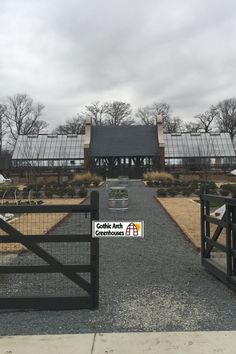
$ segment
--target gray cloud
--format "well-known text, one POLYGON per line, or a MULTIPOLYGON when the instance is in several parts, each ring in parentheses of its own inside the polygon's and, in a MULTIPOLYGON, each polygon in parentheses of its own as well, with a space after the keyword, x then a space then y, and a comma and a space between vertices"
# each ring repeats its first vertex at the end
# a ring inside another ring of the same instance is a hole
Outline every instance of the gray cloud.
POLYGON ((171 104, 173 113, 185 119, 191 119, 196 114, 206 109, 211 105, 227 97, 235 96, 236 68, 236 52, 234 48, 236 37, 236 3, 232 0, 227 0, 223 5, 221 0, 178 0, 148 0, 118 0, 89 0, 40 0, 1 0, 0 8, 0 99, 18 92, 28 92, 35 100, 46 104, 45 117, 53 126, 67 118, 74 115, 87 104, 95 100, 105 101, 115 99, 130 102, 134 108, 157 101, 165 101, 171 104))

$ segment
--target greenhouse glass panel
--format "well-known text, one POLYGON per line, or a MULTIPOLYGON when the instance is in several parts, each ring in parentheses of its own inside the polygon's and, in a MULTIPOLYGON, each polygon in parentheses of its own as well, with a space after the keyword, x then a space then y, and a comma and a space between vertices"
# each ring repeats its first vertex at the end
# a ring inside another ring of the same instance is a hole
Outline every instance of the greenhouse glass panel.
POLYGON ((41 134, 39 135, 19 135, 15 146, 12 159, 15 160, 50 160, 59 159, 63 160, 68 159, 68 160, 83 159, 84 157, 84 135, 75 135, 71 136, 63 135, 51 135, 41 134))
POLYGON ((197 157, 195 158, 204 157, 235 157, 235 153, 232 142, 228 133, 181 133, 176 134, 164 133, 165 151, 165 158, 172 158, 197 157))

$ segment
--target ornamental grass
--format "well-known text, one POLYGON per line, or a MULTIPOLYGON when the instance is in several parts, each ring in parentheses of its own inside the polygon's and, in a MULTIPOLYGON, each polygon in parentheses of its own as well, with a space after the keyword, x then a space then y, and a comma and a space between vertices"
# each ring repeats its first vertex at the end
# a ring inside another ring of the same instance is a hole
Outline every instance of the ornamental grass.
POLYGON ((150 182, 156 182, 167 183, 174 182, 175 179, 174 178, 170 173, 164 172, 152 171, 154 172, 148 172, 144 173, 143 177, 145 181, 150 182))
POLYGON ((87 173, 76 174, 73 179, 73 182, 78 185, 82 185, 89 186, 91 184, 98 185, 102 182, 102 178, 96 175, 89 172, 85 172, 87 173))

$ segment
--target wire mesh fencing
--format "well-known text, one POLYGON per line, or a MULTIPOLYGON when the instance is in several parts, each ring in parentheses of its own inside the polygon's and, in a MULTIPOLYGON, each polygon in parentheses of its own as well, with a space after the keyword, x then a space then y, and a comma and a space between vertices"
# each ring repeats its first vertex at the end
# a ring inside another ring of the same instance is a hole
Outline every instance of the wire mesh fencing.
POLYGON ((0 212, 4 216, 0 221, 0 308, 11 306, 13 299, 17 300, 15 306, 37 307, 36 298, 39 302, 43 299, 45 307, 59 307, 61 298, 61 306, 82 308, 98 306, 98 241, 91 237, 91 225, 92 219, 98 217, 98 209, 93 205, 88 206, 38 206, 16 207, 12 209, 14 215, 7 219, 7 213, 3 214, 4 206, 0 207, 0 212), (53 298, 55 302, 53 306, 53 298))

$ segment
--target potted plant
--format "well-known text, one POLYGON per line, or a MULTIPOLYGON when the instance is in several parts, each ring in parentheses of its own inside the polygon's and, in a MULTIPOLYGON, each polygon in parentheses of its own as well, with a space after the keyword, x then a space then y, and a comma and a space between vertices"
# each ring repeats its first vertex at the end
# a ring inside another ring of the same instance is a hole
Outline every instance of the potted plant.
POLYGON ((128 192, 126 188, 124 187, 111 187, 109 191, 108 198, 108 205, 109 209, 121 210, 125 210, 128 209, 128 192))

